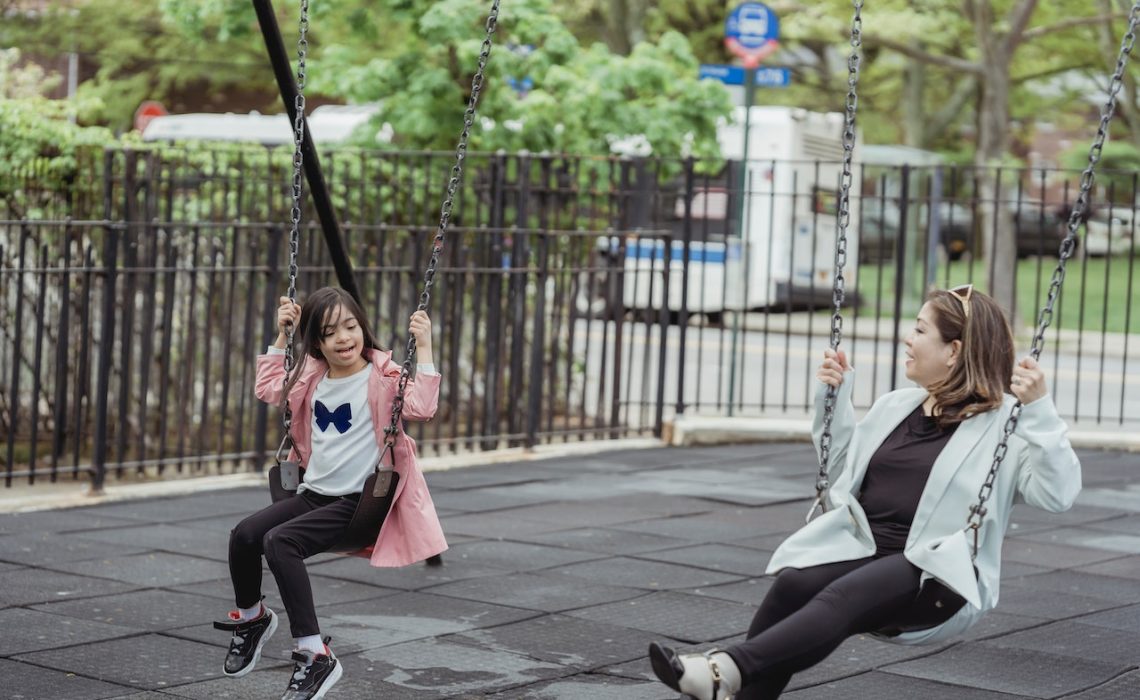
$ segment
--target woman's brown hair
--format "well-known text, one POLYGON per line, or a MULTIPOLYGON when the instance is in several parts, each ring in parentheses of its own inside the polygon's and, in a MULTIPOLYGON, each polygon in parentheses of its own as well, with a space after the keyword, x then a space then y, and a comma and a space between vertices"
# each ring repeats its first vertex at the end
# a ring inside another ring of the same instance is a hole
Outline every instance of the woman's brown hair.
POLYGON ((926 297, 934 316, 934 322, 944 342, 961 341, 959 359, 946 378, 927 388, 934 399, 934 413, 942 429, 968 418, 1001 407, 1006 389, 1010 385, 1015 358, 1013 332, 1003 310, 989 295, 971 289, 963 290, 934 290, 926 297))

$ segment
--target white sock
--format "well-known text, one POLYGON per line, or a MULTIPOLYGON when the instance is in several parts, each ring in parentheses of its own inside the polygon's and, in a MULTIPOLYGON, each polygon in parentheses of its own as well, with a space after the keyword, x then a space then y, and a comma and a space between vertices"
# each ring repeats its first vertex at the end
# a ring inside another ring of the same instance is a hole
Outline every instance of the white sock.
POLYGON ((262 613, 263 607, 261 602, 260 601, 250 608, 239 608, 239 612, 241 621, 248 621, 259 617, 262 613))
POLYGON ((702 654, 682 654, 678 656, 684 668, 679 684, 681 691, 701 700, 723 700, 738 692, 741 687, 741 674, 735 663, 727 653, 717 652, 711 656, 718 666, 721 678, 720 690, 715 697, 711 695, 712 683, 712 675, 708 660, 702 654))
POLYGON ((309 651, 315 654, 324 654, 326 649, 320 634, 300 637, 294 639, 297 650, 309 651))

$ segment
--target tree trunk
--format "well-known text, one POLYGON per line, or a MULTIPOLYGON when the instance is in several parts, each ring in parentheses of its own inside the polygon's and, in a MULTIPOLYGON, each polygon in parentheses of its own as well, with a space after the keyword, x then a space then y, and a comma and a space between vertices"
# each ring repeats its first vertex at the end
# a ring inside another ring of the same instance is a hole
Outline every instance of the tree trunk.
POLYGON ((645 39, 645 31, 644 26, 647 12, 649 8, 647 0, 617 0, 610 4, 606 12, 607 31, 610 37, 609 45, 617 54, 628 55, 634 46, 645 39))
POLYGON ((926 148, 926 120, 924 95, 927 67, 922 61, 908 61, 903 76, 902 106, 903 116, 903 143, 907 146, 918 148, 926 148))
POLYGON ((1010 71, 1013 47, 1008 39, 995 34, 992 12, 988 2, 979 3, 975 24, 981 56, 979 61, 983 70, 977 120, 977 145, 974 162, 979 168, 978 184, 982 216, 982 254, 987 263, 987 281, 991 296, 1010 313, 1010 319, 1017 330, 1018 314, 1013 306, 1015 283, 1014 275, 1009 273, 1016 268, 1016 241, 1010 209, 998 200, 1001 195, 995 177, 997 169, 1008 150, 1009 128, 1010 71))

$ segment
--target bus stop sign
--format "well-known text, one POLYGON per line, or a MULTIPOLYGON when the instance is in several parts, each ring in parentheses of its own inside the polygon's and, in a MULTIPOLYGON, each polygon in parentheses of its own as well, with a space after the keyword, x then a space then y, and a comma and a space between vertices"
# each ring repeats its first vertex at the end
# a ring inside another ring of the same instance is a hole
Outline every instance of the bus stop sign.
POLYGON ((778 47, 779 25, 778 18, 772 10, 762 3, 746 2, 737 6, 727 17, 725 27, 725 43, 730 52, 742 58, 746 67, 755 68, 762 60, 776 51, 778 47))

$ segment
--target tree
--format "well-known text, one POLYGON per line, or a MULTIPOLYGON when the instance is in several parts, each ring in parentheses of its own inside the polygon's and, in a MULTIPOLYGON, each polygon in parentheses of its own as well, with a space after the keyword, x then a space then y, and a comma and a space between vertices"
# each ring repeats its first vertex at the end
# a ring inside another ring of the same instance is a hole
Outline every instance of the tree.
POLYGON ((623 55, 629 54, 636 45, 647 38, 647 20, 654 7, 648 0, 575 0, 561 3, 557 11, 576 36, 586 40, 601 40, 614 52, 623 55))
MULTIPOLYGON (((932 95, 916 88, 916 81, 924 81, 926 71, 941 70, 958 77, 958 86, 948 101, 946 90, 939 90, 936 98, 944 104, 963 107, 969 101, 960 97, 974 91, 975 142, 974 163, 984 169, 1000 164, 1009 157, 1012 128, 1012 99, 1018 84, 1016 59, 1029 48, 1052 39, 1085 44, 1082 31, 1121 17, 1121 13, 1102 13, 1083 0, 1061 0, 1043 5, 1037 0, 888 0, 865 14, 863 41, 868 50, 885 49, 925 68, 910 70, 911 90, 906 91, 908 122, 912 125, 925 120, 923 106, 915 101, 931 99, 932 95)), ((998 217, 1000 235, 985 241, 991 286, 996 299, 1007 308, 1013 308, 1013 277, 998 271, 1012 269, 1016 252, 1012 223, 1003 208, 992 206, 997 191, 991 177, 978 180, 983 201, 983 237, 995 230, 993 217, 998 217)), ((850 2, 835 0, 810 6, 798 5, 786 26, 790 36, 814 39, 841 36, 848 30, 836 18, 850 15, 850 2)), ((1026 83, 1088 66, 1088 52, 1067 50, 1033 55, 1037 65, 1024 79, 1026 83)))
POLYGON ((35 64, 21 65, 21 52, 18 48, 0 49, 0 99, 17 99, 33 97, 42 95, 54 88, 60 81, 59 76, 48 76, 42 68, 35 64))
POLYGON ((265 62, 264 47, 252 40, 257 37, 222 33, 217 26, 197 25, 192 36, 181 33, 164 19, 155 3, 148 0, 88 0, 80 3, 51 3, 35 14, 8 11, 0 25, 0 45, 20 47, 27 58, 53 58, 73 52, 79 55, 80 82, 78 93, 84 108, 77 114, 81 123, 102 124, 119 131, 131 128, 134 111, 144 99, 162 100, 171 111, 185 111, 191 104, 197 110, 241 111, 275 105, 272 81, 264 79, 265 62))
MULTIPOLYGON (((697 80, 698 64, 684 37, 674 32, 661 36, 657 42, 638 42, 627 57, 615 54, 599 43, 585 49, 557 16, 550 0, 515 0, 504 4, 479 108, 481 120, 471 134, 471 148, 607 154, 614 139, 642 135, 657 156, 675 157, 687 152, 698 157, 717 156, 716 122, 731 112, 727 92, 718 84, 697 80), (522 95, 510 86, 512 81, 530 80, 534 87, 522 95)), ((309 83, 316 92, 351 101, 381 104, 380 121, 392 125, 392 147, 446 149, 454 146, 482 40, 487 3, 477 0, 329 0, 313 15, 309 83), (362 17, 360 23, 345 27, 345 18, 362 17)), ((247 0, 218 0, 211 9, 193 0, 165 0, 166 15, 186 26, 198 22, 247 31, 252 12, 242 15, 247 0)), ((295 27, 296 16, 289 16, 282 27, 295 27)), ((362 142, 375 146, 375 140, 367 134, 362 142)))
MULTIPOLYGON (((1128 129, 1131 142, 1135 147, 1140 147, 1140 107, 1137 103, 1139 90, 1134 72, 1126 72, 1119 100, 1119 117, 1128 129)), ((1104 61, 1109 65, 1114 65, 1120 48, 1120 38, 1116 24, 1111 19, 1107 19, 1095 29, 1104 61)), ((1132 4, 1124 0, 1118 0, 1115 7, 1112 0, 1099 0, 1100 13, 1107 18, 1112 16, 1114 9, 1126 13, 1132 4)))

